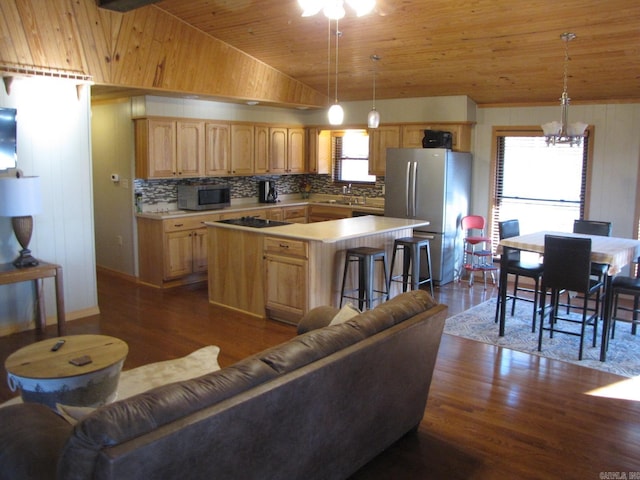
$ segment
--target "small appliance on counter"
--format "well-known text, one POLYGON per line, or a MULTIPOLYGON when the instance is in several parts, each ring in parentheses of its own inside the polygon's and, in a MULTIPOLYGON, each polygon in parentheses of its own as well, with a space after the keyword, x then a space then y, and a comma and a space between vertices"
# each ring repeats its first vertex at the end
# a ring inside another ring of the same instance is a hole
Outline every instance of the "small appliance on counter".
POLYGON ((259 183, 259 203, 276 203, 278 196, 274 181, 266 180, 261 180, 259 183))
POLYGON ((230 206, 230 187, 226 185, 179 185, 177 188, 178 208, 186 210, 206 210, 221 209, 230 206))

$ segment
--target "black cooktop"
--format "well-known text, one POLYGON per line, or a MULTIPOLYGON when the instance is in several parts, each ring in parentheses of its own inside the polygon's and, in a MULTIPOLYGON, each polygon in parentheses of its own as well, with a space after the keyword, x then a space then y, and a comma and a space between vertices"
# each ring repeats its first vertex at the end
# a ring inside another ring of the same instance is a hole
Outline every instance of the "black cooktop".
POLYGON ((242 217, 223 220, 219 220, 218 223, 223 223, 241 226, 257 228, 274 227, 278 226, 287 225, 291 222, 285 222, 281 221, 271 220, 248 216, 244 216, 242 217))

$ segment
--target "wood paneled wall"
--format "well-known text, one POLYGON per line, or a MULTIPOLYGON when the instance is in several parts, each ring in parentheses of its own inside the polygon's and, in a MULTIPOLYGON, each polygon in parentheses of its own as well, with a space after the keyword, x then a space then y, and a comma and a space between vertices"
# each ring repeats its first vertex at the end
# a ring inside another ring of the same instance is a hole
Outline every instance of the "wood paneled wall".
POLYGON ((3 0, 0 4, 0 71, 16 67, 24 67, 31 70, 48 69, 93 76, 94 83, 170 92, 175 91, 219 98, 252 99, 263 102, 293 105, 324 106, 327 100, 325 96, 229 45, 199 31, 152 5, 125 14, 97 8, 94 0, 3 0))

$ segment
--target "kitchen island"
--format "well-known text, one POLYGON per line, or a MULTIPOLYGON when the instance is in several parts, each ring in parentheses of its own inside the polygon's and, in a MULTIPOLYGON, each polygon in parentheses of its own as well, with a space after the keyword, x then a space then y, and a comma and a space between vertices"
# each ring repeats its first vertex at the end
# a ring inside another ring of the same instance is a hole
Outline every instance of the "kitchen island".
MULTIPOLYGON (((372 215, 307 224, 290 224, 257 228, 219 222, 206 222, 208 233, 208 283, 210 303, 241 311, 262 318, 270 318, 296 324, 308 310, 321 305, 339 306, 343 267, 346 249, 361 246, 384 247, 390 264, 394 239, 412 235, 414 228, 429 225, 428 221, 384 217, 372 215)), ((396 287, 392 287, 392 295, 399 293, 396 287)), ((400 270, 401 262, 397 262, 396 273, 400 270)), ((377 282, 383 281, 381 274, 377 282)), ((354 280, 355 274, 349 277, 354 280)))

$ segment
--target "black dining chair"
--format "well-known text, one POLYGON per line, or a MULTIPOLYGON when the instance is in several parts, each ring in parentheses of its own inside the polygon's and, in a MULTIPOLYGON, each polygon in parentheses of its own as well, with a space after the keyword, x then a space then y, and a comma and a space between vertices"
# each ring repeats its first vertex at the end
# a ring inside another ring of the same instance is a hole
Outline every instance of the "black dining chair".
MULTIPOLYGON (((603 236, 612 236, 612 222, 589 220, 578 219, 574 220, 573 229, 574 233, 603 236)), ((592 262, 591 271, 591 275, 595 277, 600 281, 604 283, 605 277, 607 275, 608 265, 600 263, 592 262)), ((567 313, 569 313, 571 306, 571 298, 572 292, 567 292, 567 313)))
MULTIPOLYGON (((533 262, 521 261, 520 250, 509 249, 505 249, 501 255, 507 255, 507 275, 514 275, 513 282, 514 285, 512 294, 507 293, 505 300, 505 306, 510 299, 512 301, 511 312, 512 317, 515 312, 515 306, 516 300, 519 300, 533 303, 532 324, 532 332, 535 332, 537 314, 541 305, 541 284, 543 272, 543 265, 539 262, 533 262), (534 288, 522 287, 519 282, 521 276, 534 280, 534 288), (519 292, 528 294, 528 296, 518 295, 519 292)), ((513 219, 504 221, 498 223, 500 240, 520 236, 519 220, 513 219)), ((498 318, 499 308, 497 308, 495 322, 498 323, 498 318)))
POLYGON ((591 238, 576 238, 552 235, 545 235, 545 243, 543 265, 544 270, 543 281, 543 299, 540 320, 538 351, 542 350, 543 331, 549 331, 551 339, 555 333, 563 333, 580 337, 579 360, 582 360, 585 331, 588 325, 593 326, 593 333, 592 346, 596 346, 597 327, 604 283, 591 276, 591 238), (569 290, 582 294, 583 304, 572 308, 581 308, 582 316, 580 320, 559 313, 559 301, 560 293, 564 290, 569 290), (559 321, 581 324, 579 334, 574 330, 563 329, 558 326, 559 321), (546 293, 549 289, 551 296, 549 322, 545 327, 546 309, 546 293), (592 296, 596 302, 596 310, 589 316, 588 302, 592 296))
MULTIPOLYGON (((614 277, 611 283, 612 304, 611 327, 611 338, 615 338, 615 331, 616 321, 622 321, 631 323, 631 333, 636 336, 637 330, 637 326, 640 322, 639 315, 640 317, 640 268, 636 268, 636 277, 620 275, 614 277), (633 297, 633 306, 621 305, 619 295, 628 295, 633 297), (624 318, 619 316, 619 311, 631 312, 631 318, 624 318)), ((636 264, 640 263, 640 258, 636 260, 636 264)))

